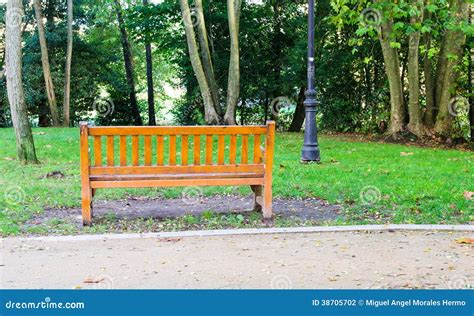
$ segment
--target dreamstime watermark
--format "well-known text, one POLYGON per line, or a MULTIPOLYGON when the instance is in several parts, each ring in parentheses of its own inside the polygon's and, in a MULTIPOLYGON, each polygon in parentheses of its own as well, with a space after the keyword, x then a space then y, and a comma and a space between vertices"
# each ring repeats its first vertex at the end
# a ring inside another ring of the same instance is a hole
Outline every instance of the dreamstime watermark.
POLYGON ((186 14, 183 18, 185 24, 189 27, 189 26, 196 27, 200 24, 200 20, 198 17, 198 10, 193 5, 190 9, 189 14, 186 14))
POLYGON ((29 301, 17 302, 9 300, 5 304, 5 309, 84 309, 85 307, 84 302, 55 302, 49 297, 45 297, 43 301, 29 301))
POLYGON ((372 205, 376 203, 381 200, 381 193, 379 189, 375 186, 371 185, 367 186, 365 186, 360 192, 359 196, 362 203, 366 205, 372 205))
POLYGON ((94 283, 93 286, 94 289, 114 289, 114 282, 113 278, 107 275, 102 275, 98 277, 97 278, 97 282, 94 283))
POLYGON ((181 198, 184 204, 189 205, 193 205, 201 203, 204 198, 204 193, 202 188, 200 187, 187 187, 183 189, 182 193, 181 198))
POLYGON ((372 8, 365 8, 361 13, 360 17, 361 17, 362 24, 365 26, 372 27, 378 27, 380 24, 382 20, 382 16, 380 11, 376 9, 372 8))
POLYGON ((460 275, 455 275, 449 280, 448 285, 449 289, 467 289, 472 287, 472 285, 469 281, 467 277, 460 275))
POLYGON ((98 116, 105 117, 113 113, 115 109, 114 103, 113 103, 112 99, 108 98, 100 97, 99 95, 94 101, 92 107, 93 105, 93 109, 97 114, 98 116))
POLYGON ((7 10, 5 18, 6 23, 6 27, 7 26, 14 28, 17 28, 21 26, 23 19, 24 14, 23 10, 22 10, 18 8, 11 8, 7 10))
POLYGON ((467 98, 460 96, 451 99, 448 106, 448 110, 451 115, 455 117, 461 116, 463 115, 467 115, 469 106, 468 107, 468 102, 467 98))
POLYGON ((271 281, 271 288, 274 289, 292 289, 292 282, 290 278, 286 275, 277 275, 273 277, 271 281))
POLYGON ((280 96, 275 98, 271 101, 270 106, 272 113, 274 116, 278 116, 279 114, 282 110, 291 108, 293 105, 289 98, 284 96, 280 96))
POLYGON ((17 186, 10 186, 12 187, 7 187, 3 195, 5 200, 7 204, 16 205, 21 203, 24 202, 26 195, 24 191, 21 187, 17 186))

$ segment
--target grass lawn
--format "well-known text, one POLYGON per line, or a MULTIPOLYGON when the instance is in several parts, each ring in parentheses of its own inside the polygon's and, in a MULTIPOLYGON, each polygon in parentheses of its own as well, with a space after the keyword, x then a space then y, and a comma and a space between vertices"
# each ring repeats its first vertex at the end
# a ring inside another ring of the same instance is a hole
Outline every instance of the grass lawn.
MULTIPOLYGON (((320 145, 323 163, 319 164, 301 165, 299 161, 302 139, 302 134, 277 133, 274 173, 274 194, 283 197, 317 197, 343 206, 345 218, 334 224, 391 223, 467 223, 473 221, 474 202, 464 197, 464 192, 474 191, 474 152, 353 141, 337 136, 320 136, 320 145)), ((0 235, 18 234, 22 231, 21 224, 35 212, 42 212, 45 206, 58 207, 80 207, 80 189, 78 129, 54 129, 36 128, 34 138, 41 165, 19 165, 16 156, 14 133, 12 129, 0 129, 0 235), (41 177, 52 171, 61 171, 65 178, 47 178, 41 177)), ((97 199, 118 199, 128 195, 177 197, 183 191, 179 188, 165 189, 116 189, 98 190, 97 199)), ((205 194, 228 193, 235 192, 234 188, 224 187, 204 188, 205 194)), ((242 194, 249 194, 251 189, 243 187, 239 189, 242 194)))

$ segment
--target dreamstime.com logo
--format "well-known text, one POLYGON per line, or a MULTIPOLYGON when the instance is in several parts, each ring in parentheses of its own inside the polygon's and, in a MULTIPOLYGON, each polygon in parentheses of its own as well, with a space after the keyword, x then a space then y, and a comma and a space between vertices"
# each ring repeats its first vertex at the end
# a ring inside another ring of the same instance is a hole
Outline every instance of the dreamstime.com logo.
POLYGON ((31 301, 23 302, 15 302, 10 300, 5 303, 5 308, 8 309, 85 309, 85 302, 52 302, 51 297, 45 297, 44 301, 39 301, 35 302, 31 301))
POLYGON ((202 202, 204 198, 204 193, 202 188, 200 187, 187 187, 183 189, 182 193, 181 198, 184 204, 189 205, 194 205, 202 203, 202 202))
POLYGON ((367 27, 376 27, 380 25, 382 18, 381 12, 377 10, 372 8, 365 8, 361 13, 361 20, 363 25, 367 27))
POLYGON ((290 109, 293 105, 291 101, 288 97, 282 96, 275 98, 271 101, 270 106, 272 113, 274 116, 278 116, 281 111, 285 109, 290 109))
POLYGON ((448 110, 451 115, 455 117, 462 116, 467 116, 469 109, 468 101, 467 98, 461 96, 459 97, 455 97, 451 99, 448 106, 448 110))
POLYGON ((367 186, 365 186, 360 192, 359 196, 362 203, 366 205, 372 205, 380 201, 381 199, 381 193, 379 189, 375 186, 371 185, 367 186))
POLYGON ((184 22, 186 25, 187 26, 197 27, 199 25, 200 21, 198 18, 198 12, 196 8, 195 7, 191 7, 190 10, 189 15, 185 15, 183 18, 184 22))
POLYGON ((21 187, 17 186, 10 186, 12 187, 7 187, 5 191, 4 192, 3 197, 6 203, 11 205, 15 205, 20 204, 25 201, 25 197, 26 195, 24 191, 21 187))
POLYGON ((92 106, 94 111, 96 112, 98 116, 104 117, 109 115, 113 113, 115 109, 115 107, 113 101, 109 98, 99 97, 94 100, 94 101, 92 106))
POLYGON ((292 282, 290 278, 286 275, 277 275, 271 279, 271 288, 274 289, 292 289, 292 282))

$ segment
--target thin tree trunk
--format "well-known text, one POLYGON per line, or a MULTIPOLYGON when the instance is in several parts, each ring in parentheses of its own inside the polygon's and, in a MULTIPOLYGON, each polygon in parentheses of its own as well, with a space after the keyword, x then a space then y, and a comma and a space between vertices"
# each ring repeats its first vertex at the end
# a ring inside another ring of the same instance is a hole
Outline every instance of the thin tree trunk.
MULTIPOLYGON (((470 139, 474 144, 474 108, 473 81, 473 77, 472 70, 473 72, 474 46, 472 49, 470 45, 467 45, 468 57, 468 91, 469 95, 468 99, 469 107, 469 111, 470 133, 470 139)), ((470 5, 469 12, 469 25, 473 25, 472 15, 474 6, 470 5)), ((472 40, 472 35, 470 39, 472 40)), ((472 41, 471 43, 472 46, 472 41)))
POLYGON ((53 82, 51 76, 47 45, 45 35, 42 12, 41 11, 41 0, 34 0, 34 9, 37 23, 38 33, 41 51, 41 58, 42 64, 45 83, 45 87, 49 105, 51 114, 52 121, 52 125, 56 127, 60 126, 60 122, 53 82))
POLYGON ((423 58, 423 63, 425 84, 426 102, 426 110, 424 116, 424 123, 427 128, 433 128, 435 121, 435 89, 433 73, 433 68, 432 63, 428 55, 428 52, 431 46, 431 34, 425 33, 424 38, 424 44, 426 48, 426 52, 423 58))
POLYGON ((205 120, 207 124, 220 124, 220 118, 215 109, 213 102, 211 93, 203 68, 199 55, 198 48, 192 22, 188 0, 180 0, 180 4, 183 18, 186 36, 188 49, 192 67, 199 85, 204 104, 205 114, 205 120))
POLYGON ((6 44, 7 93, 11 111, 12 120, 16 138, 16 143, 18 159, 23 163, 38 163, 31 128, 29 124, 27 110, 25 102, 22 78, 22 42, 21 23, 17 23, 18 13, 21 12, 23 17, 22 0, 8 0, 7 4, 6 21, 6 44))
POLYGON ((404 114, 403 88, 400 73, 400 63, 397 49, 390 46, 390 35, 392 31, 392 26, 393 22, 390 20, 382 22, 379 37, 382 49, 387 77, 389 82, 391 109, 391 118, 389 132, 393 137, 397 137, 397 134, 403 130, 405 112, 404 114))
POLYGON ((67 50, 66 54, 65 77, 64 97, 63 102, 63 126, 68 127, 70 126, 70 94, 71 72, 72 55, 73 45, 73 30, 72 26, 73 20, 73 0, 67 0, 67 50))
POLYGON ((304 105, 305 95, 305 86, 302 86, 300 89, 297 102, 296 108, 293 117, 292 121, 288 130, 290 132, 300 132, 301 129, 304 122, 305 116, 305 109, 304 105))
POLYGON ((131 108, 132 114, 134 121, 134 125, 143 125, 142 120, 139 112, 136 95, 134 74, 134 70, 131 49, 122 13, 122 8, 119 0, 114 0, 115 6, 121 37, 126 75, 130 98, 131 108))
POLYGON ((229 125, 236 125, 235 116, 235 112, 239 97, 240 89, 240 65, 239 42, 238 38, 241 0, 227 0, 229 26, 230 40, 230 55, 229 68, 226 112, 224 118, 224 122, 229 125))
MULTIPOLYGON (((408 130, 419 137, 423 136, 423 128, 421 110, 419 100, 420 96, 419 73, 419 53, 420 31, 414 31, 409 36, 408 65, 408 80, 409 100, 408 105, 409 117, 408 130)), ((419 4, 419 0, 415 0, 415 4, 421 15, 410 17, 410 23, 414 28, 422 19, 422 9, 423 3, 419 4)))
MULTIPOLYGON (((439 73, 440 76, 436 78, 437 84, 436 100, 437 104, 438 112, 435 125, 435 133, 449 138, 452 127, 453 115, 449 112, 453 102, 451 90, 455 84, 459 74, 456 70, 456 66, 461 62, 463 49, 466 37, 462 31, 455 29, 447 29, 443 39, 439 64, 444 68, 439 73)), ((450 3, 453 18, 467 20, 469 4, 463 0, 451 0, 450 3)))
MULTIPOLYGON (((148 114, 149 118, 148 125, 151 126, 155 126, 156 124, 155 112, 154 91, 153 77, 152 58, 151 45, 150 43, 146 38, 145 43, 146 61, 147 83, 148 108, 148 114)), ((143 3, 145 6, 148 5, 148 0, 143 0, 143 3)))
POLYGON ((213 102, 215 108, 218 113, 222 114, 222 110, 220 104, 219 88, 216 80, 210 51, 208 37, 204 15, 203 10, 202 0, 195 0, 195 8, 197 15, 197 36, 199 41, 201 56, 202 63, 207 82, 210 89, 213 102))

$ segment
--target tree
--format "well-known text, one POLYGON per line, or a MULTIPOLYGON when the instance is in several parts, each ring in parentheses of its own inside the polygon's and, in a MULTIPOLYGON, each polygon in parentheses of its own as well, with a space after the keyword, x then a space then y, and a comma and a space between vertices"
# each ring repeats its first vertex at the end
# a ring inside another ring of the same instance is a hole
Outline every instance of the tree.
POLYGON ((419 68, 419 49, 421 33, 418 28, 418 26, 421 22, 423 18, 423 1, 417 0, 413 0, 413 14, 410 18, 410 25, 414 30, 409 34, 408 60, 408 82, 409 100, 408 104, 409 114, 409 122, 407 127, 409 131, 419 137, 424 135, 421 109, 420 104, 420 91, 419 68))
POLYGON ((236 125, 235 115, 240 91, 240 72, 239 41, 238 39, 240 14, 242 2, 241 0, 228 0, 227 5, 230 45, 230 54, 228 70, 227 93, 227 102, 225 112, 222 108, 220 101, 219 92, 210 53, 206 22, 204 17, 202 0, 196 0, 196 4, 192 13, 187 0, 180 0, 180 4, 183 18, 189 54, 193 70, 197 79, 203 100, 205 112, 205 121, 209 124, 217 124, 222 123, 230 125, 236 125), (195 15, 196 30, 195 32, 191 14, 195 15), (199 44, 196 40, 196 32, 199 44))
POLYGON ((460 25, 467 20, 469 4, 463 0, 449 0, 449 12, 456 23, 447 29, 442 41, 440 51, 437 67, 436 90, 435 94, 438 111, 435 126, 435 132, 440 135, 448 137, 450 134, 452 126, 453 116, 450 112, 450 106, 452 106, 452 92, 459 74, 457 67, 460 63, 462 58, 466 36, 460 25))
POLYGON ((19 159, 22 163, 38 163, 31 128, 29 124, 23 89, 22 72, 22 43, 21 18, 23 15, 22 0, 8 0, 7 4, 6 25, 6 54, 5 59, 7 72, 6 76, 7 84, 7 92, 16 139, 17 154, 19 159))
POLYGON ((143 125, 142 120, 139 112, 137 100, 136 96, 136 92, 134 74, 133 59, 129 40, 124 20, 122 13, 122 8, 119 0, 114 0, 115 9, 117 17, 121 38, 125 68, 128 88, 129 89, 130 101, 131 109, 135 125, 143 125))
MULTIPOLYGON (((145 44, 146 62, 147 82, 148 104, 149 126, 156 126, 155 109, 154 96, 153 73, 152 54, 150 41, 146 37, 145 44)), ((145 6, 148 5, 148 0, 143 0, 143 3, 145 6)))
POLYGON ((44 26, 43 20, 43 16, 41 10, 41 0, 34 0, 34 9, 37 23, 38 33, 39 40, 41 49, 41 58, 42 62, 45 85, 46 92, 51 113, 52 125, 56 127, 60 126, 60 122, 59 115, 56 98, 54 90, 54 86, 51 75, 47 44, 46 42, 44 26))
POLYGON ((66 60, 66 64, 64 74, 64 90, 63 113, 63 125, 68 128, 70 124, 71 99, 71 73, 72 51, 72 31, 73 9, 73 5, 72 0, 67 0, 67 43, 66 60))
POLYGON ((67 0, 67 50, 66 54, 65 77, 64 93, 63 106, 63 124, 66 128, 70 126, 70 95, 71 73, 72 52, 73 48, 73 30, 72 26, 73 20, 73 0, 67 0))

